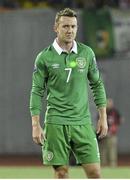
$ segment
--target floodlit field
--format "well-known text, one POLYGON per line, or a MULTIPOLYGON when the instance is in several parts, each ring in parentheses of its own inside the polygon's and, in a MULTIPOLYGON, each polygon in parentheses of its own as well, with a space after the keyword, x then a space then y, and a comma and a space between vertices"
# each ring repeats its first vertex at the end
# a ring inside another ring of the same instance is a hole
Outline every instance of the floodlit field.
MULTIPOLYGON (((0 177, 1 179, 6 178, 21 179, 19 178, 27 179, 25 178, 36 179, 49 179, 53 178, 53 169, 48 167, 27 167, 29 166, 21 167, 10 167, 12 166, 6 167, 2 167, 1 165, 0 170, 0 177)), ((102 168, 102 178, 108 178, 112 179, 114 178, 129 179, 130 177, 130 167, 120 167, 118 168, 102 168)), ((86 178, 83 169, 79 167, 70 167, 70 178, 79 179, 81 179, 86 178)))

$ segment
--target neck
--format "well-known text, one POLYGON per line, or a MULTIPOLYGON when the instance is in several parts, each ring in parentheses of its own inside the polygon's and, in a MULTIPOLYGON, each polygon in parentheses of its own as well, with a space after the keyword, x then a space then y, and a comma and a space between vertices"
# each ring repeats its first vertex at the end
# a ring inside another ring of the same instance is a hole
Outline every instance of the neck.
POLYGON ((70 52, 73 46, 73 42, 62 42, 58 39, 56 40, 59 46, 63 49, 68 52, 70 52))

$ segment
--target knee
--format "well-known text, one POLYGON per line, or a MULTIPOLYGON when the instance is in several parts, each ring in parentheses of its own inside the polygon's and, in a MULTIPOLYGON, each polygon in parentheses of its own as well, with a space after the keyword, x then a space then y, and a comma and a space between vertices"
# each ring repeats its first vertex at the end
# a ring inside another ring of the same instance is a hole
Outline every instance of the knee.
POLYGON ((83 167, 88 178, 93 178, 91 179, 96 178, 101 178, 100 166, 99 163, 97 164, 87 164, 85 165, 84 163, 83 167))
POLYGON ((92 170, 87 172, 88 179, 89 178, 100 178, 101 176, 100 170, 96 169, 92 169, 92 170))
POLYGON ((59 179, 69 178, 68 177, 68 167, 66 166, 54 166, 55 173, 55 177, 59 179))

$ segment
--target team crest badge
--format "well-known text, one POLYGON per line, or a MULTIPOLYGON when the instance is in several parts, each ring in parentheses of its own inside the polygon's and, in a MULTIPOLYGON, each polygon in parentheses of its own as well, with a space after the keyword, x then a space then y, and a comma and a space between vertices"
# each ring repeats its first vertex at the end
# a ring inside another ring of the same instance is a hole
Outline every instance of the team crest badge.
POLYGON ((53 158, 54 157, 53 152, 49 151, 45 151, 44 153, 44 157, 49 161, 51 161, 53 158))
POLYGON ((85 68, 86 64, 86 59, 82 57, 78 57, 77 59, 76 57, 77 66, 82 69, 85 68))

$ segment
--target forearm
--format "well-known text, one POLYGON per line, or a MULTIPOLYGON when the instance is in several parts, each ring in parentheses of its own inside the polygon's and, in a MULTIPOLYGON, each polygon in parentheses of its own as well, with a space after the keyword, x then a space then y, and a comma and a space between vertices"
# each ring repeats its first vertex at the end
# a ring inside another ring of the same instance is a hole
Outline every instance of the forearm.
POLYGON ((35 115, 33 116, 32 117, 32 127, 37 126, 41 125, 40 124, 40 115, 35 115))
POLYGON ((42 107, 42 98, 38 93, 38 88, 33 88, 31 92, 30 99, 30 108, 29 106, 30 110, 31 116, 39 115, 41 111, 42 107))
POLYGON ((93 92, 94 100, 95 103, 98 109, 99 108, 101 107, 101 108, 106 106, 107 102, 106 94, 103 82, 102 83, 101 79, 97 81, 97 83, 92 85, 91 88, 93 92))
POLYGON ((93 51, 91 50, 92 51, 90 60, 89 64, 90 63, 88 71, 88 78, 90 85, 91 88, 93 93, 94 101, 96 105, 97 108, 104 107, 105 107, 107 102, 106 101, 106 94, 104 84, 100 73, 97 65, 95 55, 93 51))
POLYGON ((106 107, 100 107, 99 109, 98 107, 99 117, 100 119, 104 119, 107 120, 106 107))

